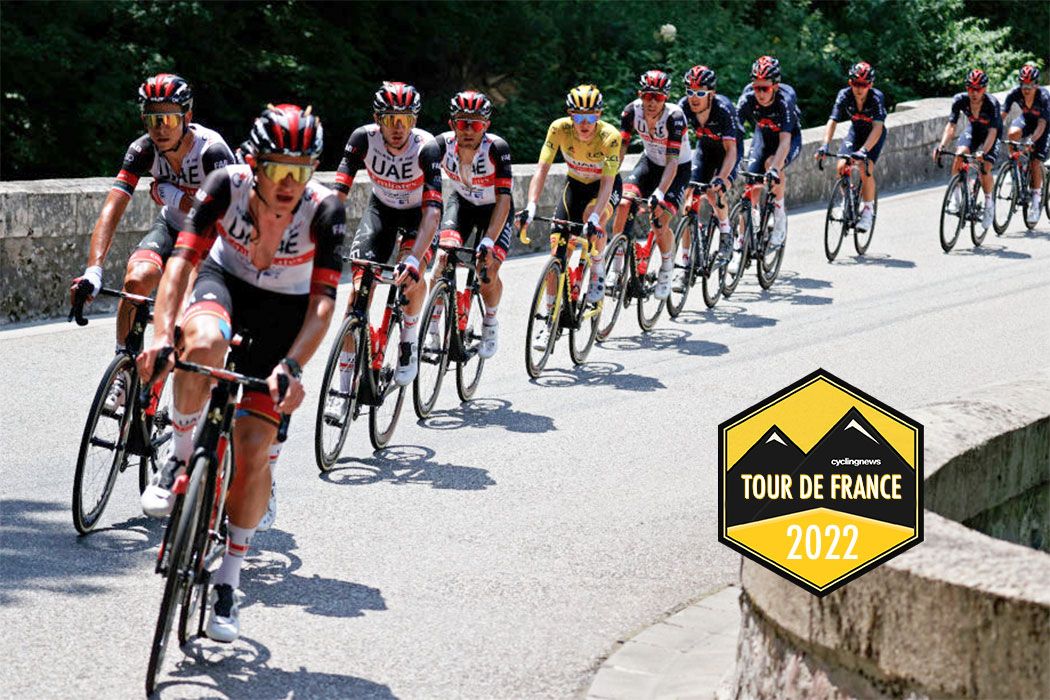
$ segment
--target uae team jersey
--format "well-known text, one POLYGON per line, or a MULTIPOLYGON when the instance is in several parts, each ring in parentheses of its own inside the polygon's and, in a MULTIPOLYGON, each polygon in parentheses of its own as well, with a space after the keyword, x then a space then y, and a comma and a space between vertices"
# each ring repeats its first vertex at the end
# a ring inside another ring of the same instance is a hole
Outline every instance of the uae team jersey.
POLYGON ((421 129, 413 128, 408 138, 408 143, 401 153, 392 153, 385 144, 379 125, 371 124, 360 127, 353 132, 347 142, 343 157, 337 169, 334 188, 337 192, 348 193, 356 174, 361 167, 365 167, 371 180, 373 194, 383 204, 395 209, 413 209, 428 203, 441 207, 441 172, 440 163, 433 160, 433 150, 425 147, 434 139, 431 134, 421 129))
POLYGON ((510 194, 512 183, 512 164, 510 151, 506 141, 494 134, 486 133, 478 147, 471 162, 469 173, 462 173, 458 147, 453 131, 448 131, 439 135, 436 140, 442 169, 451 182, 454 190, 462 199, 474 205, 494 204, 498 194, 510 194))
POLYGON ((639 98, 628 104, 621 115, 621 137, 624 142, 628 142, 633 134, 637 133, 642 141, 646 157, 654 164, 665 166, 668 158, 676 159, 678 164, 690 163, 691 155, 686 116, 680 107, 673 103, 665 103, 663 110, 651 128, 647 123, 643 111, 643 101, 639 98))

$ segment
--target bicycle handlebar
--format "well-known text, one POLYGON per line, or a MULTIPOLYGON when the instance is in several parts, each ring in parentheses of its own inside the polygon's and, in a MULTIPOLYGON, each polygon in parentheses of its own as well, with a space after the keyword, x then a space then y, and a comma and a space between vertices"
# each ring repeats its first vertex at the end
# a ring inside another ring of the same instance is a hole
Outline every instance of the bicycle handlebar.
MULTIPOLYGON (((484 262, 489 253, 488 248, 483 248, 476 250, 466 247, 446 244, 438 244, 439 249, 448 253, 455 263, 471 265, 484 262)), ((488 273, 488 269, 486 265, 482 265, 479 269, 479 274, 483 283, 488 284, 490 280, 488 273)))
MULTIPOLYGON (((78 284, 74 293, 74 298, 66 322, 76 320, 77 325, 82 326, 87 325, 89 321, 84 315, 84 307, 91 297, 91 284, 86 280, 81 280, 78 284)), ((155 302, 154 298, 130 293, 120 290, 102 287, 96 296, 104 296, 122 299, 138 304, 146 304, 152 307, 155 302)))

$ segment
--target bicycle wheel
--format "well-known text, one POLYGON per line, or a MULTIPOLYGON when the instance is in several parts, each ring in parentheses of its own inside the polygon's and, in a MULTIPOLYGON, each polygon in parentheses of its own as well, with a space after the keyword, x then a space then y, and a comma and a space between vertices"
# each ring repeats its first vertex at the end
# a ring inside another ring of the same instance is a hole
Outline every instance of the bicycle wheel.
POLYGON ((694 247, 694 255, 699 264, 698 268, 702 277, 702 294, 706 308, 713 308, 721 297, 724 282, 726 265, 715 265, 720 247, 721 233, 716 215, 712 215, 709 219, 706 231, 694 247))
POLYGON ((824 230, 824 246, 826 257, 829 263, 833 262, 841 248, 843 240, 848 234, 849 228, 847 213, 849 197, 848 181, 841 177, 833 187, 827 207, 824 230))
MULTIPOLYGON (((1048 220, 1050 220, 1050 166, 1044 165, 1043 175, 1042 196, 1042 201, 1044 209, 1044 212, 1048 220)), ((1036 167, 1040 167, 1037 163, 1036 167)))
POLYGON ((1018 191, 1016 176, 1013 165, 1013 161, 1009 159, 1002 164, 996 177, 993 189, 993 203, 994 207, 993 226, 997 236, 1001 236, 1007 229, 1017 207, 1018 191))
POLYGON ((751 203, 745 200, 736 204, 730 213, 731 232, 734 239, 742 238, 742 246, 740 251, 731 251, 731 256, 726 266, 722 291, 723 296, 728 299, 736 289, 745 272, 748 263, 749 249, 751 237, 751 203))
POLYGON ((387 330, 386 341, 382 349, 382 364, 376 369, 372 370, 373 379, 379 401, 378 405, 370 405, 369 418, 370 441, 376 450, 386 447, 394 433, 404 401, 406 387, 400 386, 393 380, 399 361, 400 344, 403 336, 403 322, 401 317, 392 315, 387 330))
POLYGON ((170 548, 167 553, 167 567, 165 584, 152 643, 145 684, 147 695, 151 695, 155 688, 156 677, 162 667, 168 639, 174 618, 176 605, 182 600, 190 574, 188 570, 191 559, 193 538, 199 513, 197 507, 204 470, 193 469, 185 493, 177 498, 176 513, 169 519, 168 528, 176 528, 170 539, 170 548))
POLYGON ((596 338, 599 342, 608 338, 613 329, 624 304, 627 286, 630 279, 629 266, 632 264, 628 252, 628 241, 625 235, 621 234, 613 238, 606 248, 605 253, 606 285, 605 297, 599 318, 596 338))
POLYGON ((876 195, 872 203, 872 219, 871 224, 867 232, 862 232, 855 229, 854 234, 854 243, 855 249, 858 255, 864 255, 870 246, 877 220, 878 202, 877 189, 876 195))
POLYGON ((556 297, 553 307, 549 308, 546 301, 549 284, 557 288, 558 280, 562 273, 561 262, 555 258, 550 258, 544 267, 536 286, 530 305, 530 313, 527 325, 525 343, 525 362, 527 372, 531 378, 537 378, 545 366, 552 352, 558 331, 558 316, 561 306, 560 301, 556 297), (541 328, 546 329, 546 343, 537 343, 537 336, 541 328))
POLYGON ((449 362, 449 354, 453 321, 456 317, 450 286, 445 279, 438 279, 434 283, 421 317, 424 326, 421 335, 419 358, 419 369, 413 384, 413 404, 416 415, 421 419, 428 417, 437 400, 449 362))
POLYGON ((163 464, 167 461, 172 445, 172 432, 169 408, 171 401, 171 394, 170 383, 167 376, 159 388, 155 384, 151 394, 151 399, 156 401, 154 414, 151 418, 146 416, 143 408, 141 426, 145 431, 151 454, 140 458, 139 465, 139 492, 142 493, 152 478, 163 464))
MULTIPOLYGON (((984 211, 984 206, 982 203, 978 209, 978 203, 983 201, 980 177, 976 176, 973 181, 970 200, 974 215, 970 217, 970 229, 971 239, 975 248, 980 246, 987 234, 988 229, 984 228, 982 222, 984 211)), ((994 222, 994 208, 993 210, 993 224, 994 222)))
POLYGON ((117 475, 126 465, 126 444, 138 378, 134 358, 122 352, 114 357, 97 388, 82 435, 74 477, 72 500, 73 523, 78 533, 85 534, 96 525, 110 498, 117 475), (115 411, 106 410, 105 402, 111 388, 119 377, 123 378, 125 389, 124 405, 115 411))
POLYGON ((358 316, 350 315, 344 319, 332 345, 326 365, 319 394, 316 418, 314 446, 316 463, 322 472, 330 469, 338 458, 344 445, 350 425, 358 414, 357 397, 366 356, 367 330, 361 334, 362 325, 358 316), (339 367, 341 354, 347 339, 355 339, 355 360, 354 371, 347 391, 343 391, 343 379, 339 367))
POLYGON ((965 190, 965 180, 957 173, 949 182, 942 204, 940 223, 940 243, 944 252, 949 252, 954 246, 965 222, 965 213, 968 209, 967 194, 965 190), (958 209, 955 213, 950 212, 951 207, 958 209))
POLYGON ((590 264, 583 266, 581 277, 585 284, 580 291, 578 299, 572 302, 564 301, 573 316, 573 323, 569 328, 569 349, 570 357, 574 364, 579 365, 586 361, 588 355, 596 340, 600 315, 600 309, 585 301, 590 282, 590 264))
POLYGON ((482 337, 482 327, 485 316, 485 309, 484 302, 479 292, 474 292, 471 296, 470 308, 464 311, 466 324, 462 329, 461 338, 463 343, 464 359, 456 364, 456 379, 457 393, 461 401, 468 401, 472 399, 480 382, 485 361, 478 353, 482 337))
POLYGON ((661 261, 659 248, 654 239, 646 260, 638 259, 638 246, 635 250, 636 261, 639 271, 637 281, 639 296, 636 309, 639 327, 645 332, 651 331, 655 325, 665 305, 665 300, 657 300, 654 294, 661 261), (645 269, 645 274, 639 273, 642 265, 645 269))
POLYGON ((181 646, 200 632, 202 625, 201 617, 206 606, 204 602, 208 585, 205 573, 208 564, 207 557, 210 541, 210 518, 204 518, 199 514, 212 513, 212 495, 209 488, 205 488, 203 481, 208 472, 210 466, 208 457, 198 456, 194 461, 190 479, 201 482, 195 490, 195 499, 184 501, 183 508, 187 508, 198 514, 193 522, 194 528, 191 533, 191 545, 186 574, 186 580, 181 594, 177 637, 181 646), (190 624, 197 621, 197 629, 191 634, 190 624))
MULTIPOLYGON (((761 252, 757 257, 757 275, 760 286, 765 290, 769 290, 777 278, 782 262, 786 245, 786 237, 783 244, 774 250, 770 250, 769 240, 771 227, 768 222, 772 217, 772 211, 767 216, 767 224, 761 238, 761 252)), ((785 228, 788 223, 785 219, 785 228)))
POLYGON ((681 218, 674 232, 674 251, 673 256, 675 272, 670 296, 667 301, 667 307, 670 318, 675 318, 681 313, 695 279, 696 257, 697 246, 695 242, 698 236, 697 215, 691 214, 681 218), (683 243, 687 231, 689 239, 683 255, 683 243))

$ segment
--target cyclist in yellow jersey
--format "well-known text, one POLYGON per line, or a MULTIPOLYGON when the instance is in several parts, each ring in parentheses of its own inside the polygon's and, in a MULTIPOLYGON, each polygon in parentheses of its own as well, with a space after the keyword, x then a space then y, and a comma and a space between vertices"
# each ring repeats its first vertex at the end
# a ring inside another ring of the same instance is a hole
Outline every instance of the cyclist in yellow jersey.
MULTIPOLYGON (((532 222, 551 164, 559 150, 568 167, 568 177, 554 213, 556 218, 585 224, 585 234, 592 243, 592 276, 586 300, 594 305, 604 297, 604 263, 602 255, 605 245, 605 226, 622 196, 622 184, 619 174, 621 136, 616 126, 600 120, 604 104, 601 93, 595 85, 581 85, 571 89, 566 98, 568 116, 555 120, 549 127, 536 172, 530 182, 527 207, 518 214, 518 225, 523 227, 532 222)), ((564 226, 554 225, 551 241, 553 253, 560 234, 564 232, 564 226)), ((552 285, 547 294, 548 307, 553 306, 555 291, 552 285)))

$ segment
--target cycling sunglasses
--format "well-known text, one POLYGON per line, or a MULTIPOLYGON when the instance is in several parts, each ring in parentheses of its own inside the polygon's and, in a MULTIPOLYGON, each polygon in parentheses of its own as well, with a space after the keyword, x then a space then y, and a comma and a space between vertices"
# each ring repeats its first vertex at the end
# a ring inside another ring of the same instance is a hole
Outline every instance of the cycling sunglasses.
POLYGON ((986 88, 983 86, 967 86, 966 89, 969 92, 980 92, 985 90, 986 88))
POLYGON ((407 128, 411 128, 415 122, 415 116, 410 114, 383 114, 378 116, 378 120, 381 125, 389 127, 400 126, 407 128))
POLYGON ((850 80, 848 84, 852 87, 861 88, 866 88, 871 86, 871 82, 869 81, 850 80))
POLYGON ((485 130, 488 126, 488 122, 484 120, 464 119, 456 119, 451 121, 455 129, 461 131, 471 131, 479 133, 485 130))
POLYGON ((753 90, 757 93, 765 93, 772 92, 775 86, 771 85, 763 86, 753 85, 753 90))
POLYGON ((259 166, 267 178, 277 183, 281 182, 290 175, 296 183, 302 184, 306 183, 311 177, 316 166, 310 165, 294 164, 271 161, 260 161, 259 166))
POLYGON ((598 119, 598 115, 593 113, 588 114, 571 114, 572 119, 575 124, 595 124, 598 119))
POLYGON ((182 122, 184 114, 177 112, 175 113, 142 113, 141 117, 148 130, 164 126, 171 128, 179 126, 182 122))
POLYGON ((639 94, 643 100, 650 100, 660 102, 664 102, 667 100, 667 96, 660 93, 647 92, 643 92, 639 94))
POLYGON ((698 89, 686 88, 685 92, 688 97, 701 98, 705 97, 713 92, 709 90, 703 89, 698 89))

